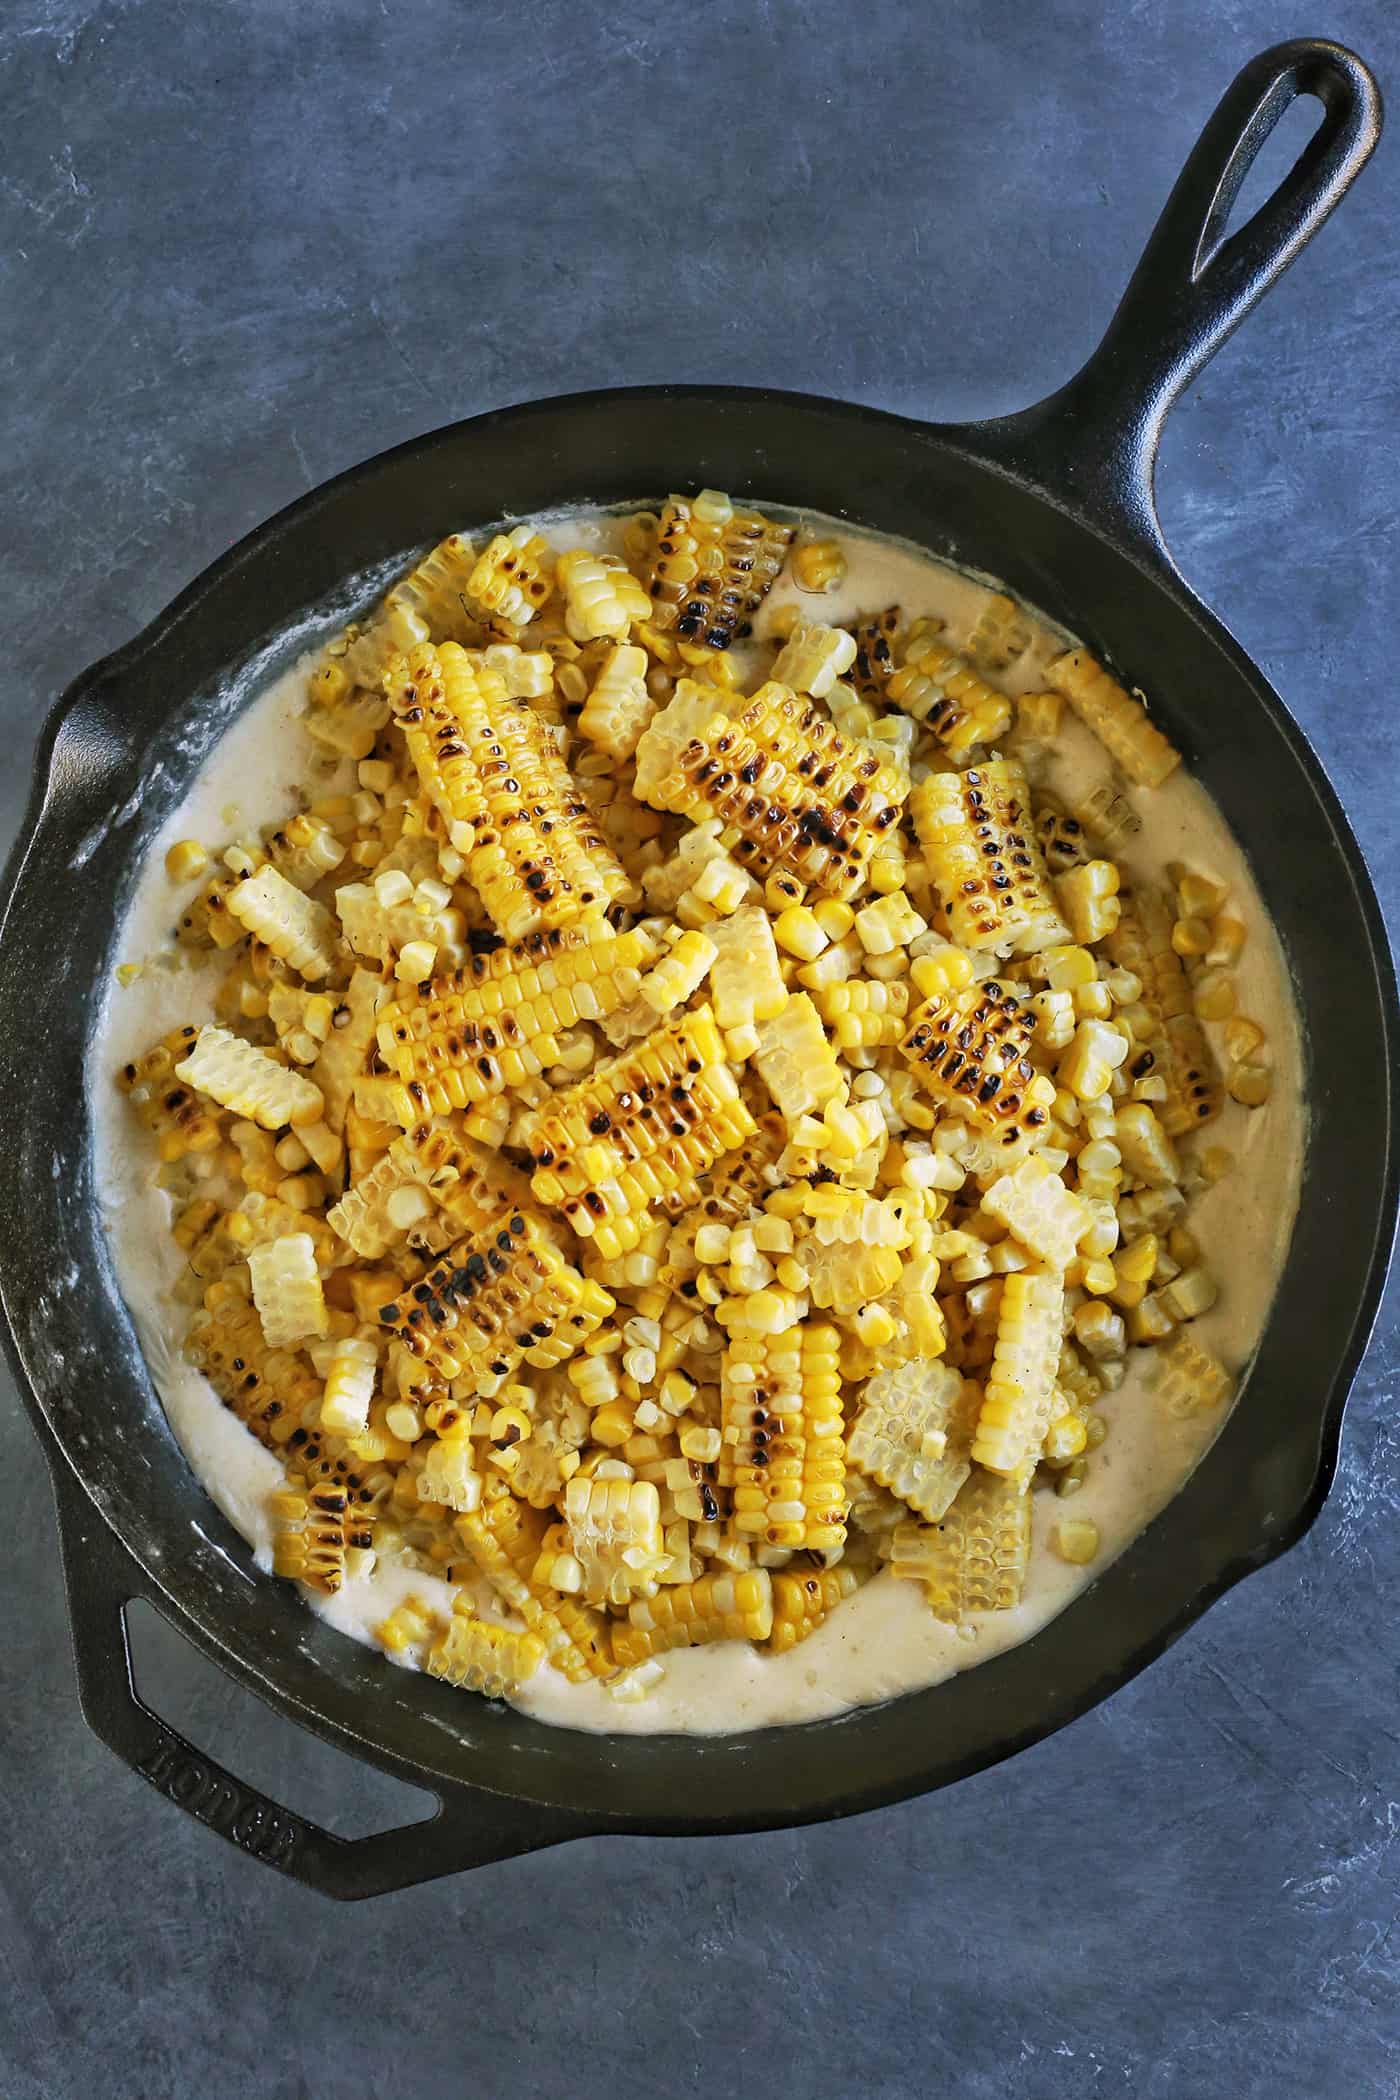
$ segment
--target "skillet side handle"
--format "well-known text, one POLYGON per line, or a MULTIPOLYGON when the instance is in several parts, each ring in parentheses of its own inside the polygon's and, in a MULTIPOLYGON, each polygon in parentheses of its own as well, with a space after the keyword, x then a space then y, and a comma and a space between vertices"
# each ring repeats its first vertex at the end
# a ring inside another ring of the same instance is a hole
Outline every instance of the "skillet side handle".
POLYGON ((1384 119, 1379 88, 1369 69, 1350 50, 1326 40, 1301 39, 1274 46, 1247 64, 1224 95, 1184 166, 1099 347, 1068 385, 1023 413, 976 426, 972 436, 1002 463, 1045 482, 1074 489, 1083 507, 1118 516, 1164 554, 1152 493, 1160 430, 1173 403, 1328 218, 1375 149, 1384 119), (1302 94, 1318 98, 1324 113, 1319 128, 1267 201, 1235 232, 1226 234, 1228 220, 1248 171, 1285 110, 1302 94))
MULTIPOLYGON (((124 1607, 140 1596, 164 1611, 135 1564, 77 1484, 62 1479, 56 1466, 54 1482, 81 1708, 94 1733, 157 1791, 244 1853, 325 1896, 350 1901, 407 1888, 445 1875, 510 1858, 597 1829, 587 1820, 455 1787, 439 1796, 438 1811, 417 1823, 355 1839, 340 1838, 244 1783, 198 1749, 144 1704, 135 1688, 124 1607)), ((422 1785, 419 1774, 386 1765, 394 1776, 422 1785)))

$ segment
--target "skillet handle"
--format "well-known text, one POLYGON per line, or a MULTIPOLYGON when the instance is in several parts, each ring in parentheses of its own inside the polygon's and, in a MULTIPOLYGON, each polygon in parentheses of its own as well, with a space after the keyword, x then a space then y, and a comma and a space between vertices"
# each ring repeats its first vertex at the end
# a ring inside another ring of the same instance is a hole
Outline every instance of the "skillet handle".
MULTIPOLYGON (((135 1689, 124 1607, 142 1596, 169 1618, 168 1608, 76 1482, 63 1477, 62 1460, 55 1461, 54 1482, 81 1708, 94 1733, 156 1790, 243 1852, 325 1896, 350 1901, 412 1886, 476 1866, 487 1865, 597 1830, 596 1822, 454 1786, 439 1793, 439 1811, 416 1823, 354 1839, 340 1838, 241 1781, 189 1742, 144 1703, 135 1689)), ((421 1787, 424 1775, 383 1762, 383 1770, 421 1787)))
POLYGON ((1056 393, 1022 413, 973 426, 968 435, 1003 464, 1043 484, 1073 489, 1082 508, 1118 516, 1165 555, 1153 497, 1153 476, 1161 429, 1169 408, 1330 215, 1373 152, 1384 117, 1379 87, 1363 61, 1340 45, 1317 38, 1279 43, 1250 61, 1230 86, 1193 148, 1100 344, 1081 371, 1056 393), (1267 201, 1234 233, 1225 232, 1232 208, 1257 154, 1287 108, 1301 95, 1315 96, 1324 109, 1319 128, 1267 201))

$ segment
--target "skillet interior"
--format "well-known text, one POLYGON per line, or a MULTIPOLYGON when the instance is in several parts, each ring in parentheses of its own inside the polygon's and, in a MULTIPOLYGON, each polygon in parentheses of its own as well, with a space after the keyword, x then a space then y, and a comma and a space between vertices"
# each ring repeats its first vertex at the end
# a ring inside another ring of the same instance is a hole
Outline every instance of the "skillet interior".
POLYGON ((78 684, 53 738, 41 820, 10 901, 0 984, 0 1117, 19 1196, 0 1214, 0 1267, 16 1345, 54 1439, 92 1499, 198 1643, 286 1712, 404 1772, 579 1811, 593 1827, 698 1831, 814 1819, 943 1784, 1052 1730, 1141 1668, 1229 1582, 1291 1541, 1315 1515, 1332 1476, 1343 1400, 1373 1313, 1393 1209, 1386 1021, 1395 998, 1374 901, 1356 848, 1319 769, 1265 681, 1165 566, 1101 533, 975 455, 976 435, 935 431, 872 411, 812 399, 738 390, 670 389, 584 396, 500 412, 417 441, 338 479, 256 532, 189 590, 148 634, 78 684), (153 831, 193 776, 208 730, 196 700, 247 663, 249 635, 276 636, 343 589, 343 579, 480 518, 649 497, 702 482, 834 513, 999 575, 1147 686, 1166 725, 1248 851, 1283 940, 1303 1017, 1311 1117, 1298 1228, 1252 1376, 1221 1437, 1191 1482, 1123 1558, 1031 1643, 937 1688, 832 1722, 721 1739, 574 1736, 406 1675, 317 1622, 290 1589, 252 1571, 247 1549, 212 1507, 168 1431, 101 1254, 81 1071, 102 974, 113 965, 116 909, 153 831))

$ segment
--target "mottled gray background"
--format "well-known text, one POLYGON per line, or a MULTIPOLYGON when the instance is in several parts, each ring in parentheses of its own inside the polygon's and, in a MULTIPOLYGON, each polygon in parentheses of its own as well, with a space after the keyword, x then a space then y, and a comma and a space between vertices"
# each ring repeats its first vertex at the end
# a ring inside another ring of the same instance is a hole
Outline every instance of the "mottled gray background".
MULTIPOLYGON (((471 411, 541 392, 662 379, 768 381, 946 417, 1014 407, 1048 389, 1085 355, 1200 124, 1239 62, 1282 35, 1325 31, 1351 42, 1400 86, 1400 19, 1392 0, 1350 0, 1309 13, 1259 0, 690 0, 236 2, 8 0, 0 8, 0 337, 5 658, 0 830, 13 832, 32 737, 56 693, 264 515, 366 454, 471 411)), ((780 2096, 1352 2100, 1399 2094, 1400 1756, 1395 1678, 1400 1449, 1389 1399, 1398 1341, 1384 1326, 1356 1389, 1337 1492, 1306 1543, 1231 1595, 1144 1678, 1054 1741, 949 1793, 844 1825, 735 1841, 587 1843, 355 1909, 336 1909, 238 1856, 130 1776, 85 1730, 76 1705, 45 1469, 6 1380, 0 1393, 5 1529, 0 1755, 10 1831, 0 1853, 0 2092, 5 2100, 246 2100, 256 2096, 659 2096, 761 2089, 780 2096)), ((1185 569, 1282 688, 1337 781, 1388 901, 1400 895, 1396 778, 1396 140, 1345 208, 1173 417, 1160 482, 1167 533, 1185 569)), ((393 1819, 409 1796, 297 1736, 165 1635, 141 1635, 142 1680, 174 1719, 236 1769, 351 1831, 393 1819)))

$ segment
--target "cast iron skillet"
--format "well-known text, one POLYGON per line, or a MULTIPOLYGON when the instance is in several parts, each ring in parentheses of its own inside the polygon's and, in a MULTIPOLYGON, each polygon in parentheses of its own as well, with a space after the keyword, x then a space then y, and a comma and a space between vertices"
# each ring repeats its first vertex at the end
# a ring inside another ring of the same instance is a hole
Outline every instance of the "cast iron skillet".
POLYGON ((1178 577, 1160 536, 1152 496, 1153 458, 1166 409, 1336 205, 1375 146, 1382 110, 1370 73, 1337 45, 1304 40, 1260 55, 1232 85, 1193 153, 1101 346, 1065 389, 1021 415, 967 427, 934 427, 825 399, 724 387, 612 391, 522 405, 437 432, 354 469, 279 515, 206 572, 142 637, 77 680, 47 725, 28 822, 10 871, 0 955, 0 1154, 16 1164, 0 1222, 0 1271, 15 1360, 54 1475, 83 1709, 94 1730, 150 1782, 245 1849, 330 1895, 360 1897, 584 1834, 741 1832, 843 1815, 944 1785, 1043 1737, 1123 1684, 1232 1583, 1294 1542, 1315 1518, 1333 1475, 1345 1396, 1374 1316, 1396 1209, 1389 1071, 1398 1007, 1380 916, 1359 851, 1323 772, 1268 683, 1178 577), (581 500, 636 501, 704 483, 838 513, 998 574, 1151 689, 1155 710, 1246 846, 1288 952, 1307 1029, 1311 1125, 1301 1209, 1277 1303, 1244 1394, 1197 1475, 1129 1551, 1035 1640, 947 1684, 832 1722, 713 1740, 576 1736, 403 1673, 319 1623, 290 1587, 260 1577, 169 1435, 107 1264, 96 1205, 82 1063, 121 908, 148 839, 195 772, 237 668, 358 574, 459 527, 581 500), (440 1814, 404 1830, 344 1842, 264 1799, 200 1755, 137 1699, 131 1683, 122 1607, 145 1597, 239 1681, 318 1734, 441 1796, 440 1814), (1280 114, 1300 93, 1320 99, 1323 122, 1292 171, 1243 230, 1221 239, 1238 185, 1280 114))

